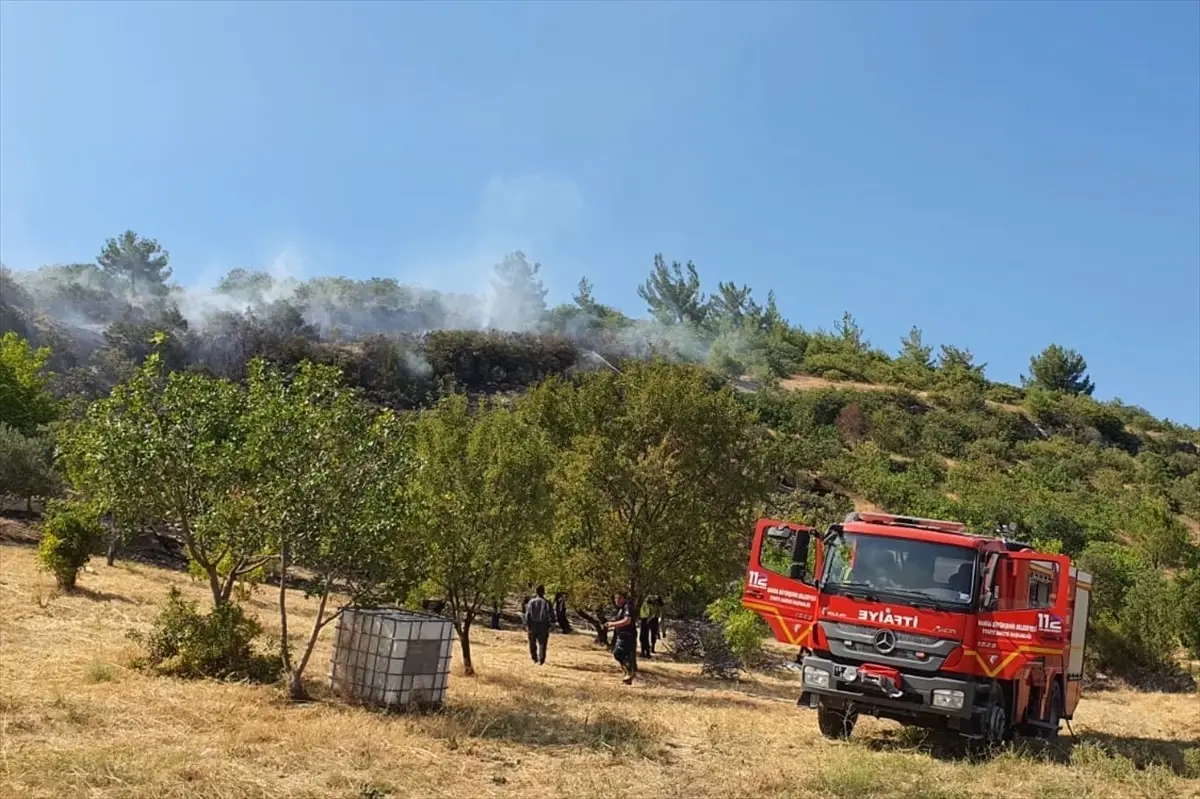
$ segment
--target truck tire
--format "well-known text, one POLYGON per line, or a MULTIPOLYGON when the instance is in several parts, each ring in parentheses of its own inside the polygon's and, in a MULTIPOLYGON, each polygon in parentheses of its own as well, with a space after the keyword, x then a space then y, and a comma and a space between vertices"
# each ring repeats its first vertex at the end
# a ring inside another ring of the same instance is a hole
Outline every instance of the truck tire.
POLYGON ((1049 715, 1045 722, 1051 727, 1037 729, 1037 737, 1052 741, 1057 740, 1059 733, 1060 721, 1064 706, 1064 699, 1062 683, 1054 679, 1051 690, 1049 715))
POLYGON ((821 733, 824 737, 836 740, 843 740, 850 736, 856 723, 858 715, 857 711, 830 707, 822 703, 817 706, 818 725, 821 733))
POLYGON ((1009 719, 1009 715, 1002 702, 993 698, 986 707, 982 721, 982 743, 987 746, 995 746, 1012 738, 1013 729, 1009 719))

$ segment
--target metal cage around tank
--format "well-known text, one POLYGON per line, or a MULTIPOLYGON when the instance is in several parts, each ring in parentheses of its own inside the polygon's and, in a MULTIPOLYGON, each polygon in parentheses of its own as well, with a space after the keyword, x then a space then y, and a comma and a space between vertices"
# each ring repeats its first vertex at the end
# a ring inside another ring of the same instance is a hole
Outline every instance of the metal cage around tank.
POLYGON ((443 703, 448 682, 454 633, 451 621, 443 617, 396 608, 345 608, 336 623, 334 644, 329 671, 330 687, 334 693, 345 698, 392 709, 415 707, 437 707, 443 703))

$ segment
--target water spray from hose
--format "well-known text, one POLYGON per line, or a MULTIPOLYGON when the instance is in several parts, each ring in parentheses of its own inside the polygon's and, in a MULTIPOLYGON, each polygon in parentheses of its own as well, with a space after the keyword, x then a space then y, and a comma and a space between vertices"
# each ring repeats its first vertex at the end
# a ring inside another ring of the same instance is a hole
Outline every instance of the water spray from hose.
POLYGON ((606 359, 593 350, 586 350, 585 354, 590 356, 598 360, 618 374, 621 374, 620 370, 614 366, 606 359))

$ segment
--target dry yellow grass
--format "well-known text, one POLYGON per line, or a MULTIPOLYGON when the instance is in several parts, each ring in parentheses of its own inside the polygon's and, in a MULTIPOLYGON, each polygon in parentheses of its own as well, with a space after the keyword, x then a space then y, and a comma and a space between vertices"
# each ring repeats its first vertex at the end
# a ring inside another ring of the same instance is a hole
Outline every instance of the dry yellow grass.
MULTIPOLYGON (((7 797, 203 797, 209 799, 268 797, 689 797, 1099 797, 1200 796, 1197 782, 1182 775, 1197 767, 1200 707, 1197 697, 1113 692, 1087 697, 1073 726, 1082 739, 1073 748, 1067 737, 1060 755, 1012 751, 980 764, 933 756, 891 723, 864 719, 850 744, 820 739, 812 714, 794 707, 795 681, 759 675, 736 686, 698 680, 696 666, 649 662, 639 685, 623 687, 608 654, 591 646, 588 635, 552 636, 548 665, 531 669, 520 632, 480 630, 475 648, 479 678, 453 678, 445 713, 423 716, 390 716, 324 699, 291 707, 270 687, 154 678, 130 670, 125 630, 147 624, 171 583, 202 600, 205 592, 182 575, 138 565, 94 566, 80 578, 86 595, 57 596, 51 578, 36 572, 30 548, 0 545, 0 795, 7 797)), ((262 591, 249 602, 270 629, 271 596, 262 591)), ((312 678, 319 680, 330 657, 327 637, 315 661, 312 678)), ((293 601, 298 617, 312 610, 298 595, 293 601)))

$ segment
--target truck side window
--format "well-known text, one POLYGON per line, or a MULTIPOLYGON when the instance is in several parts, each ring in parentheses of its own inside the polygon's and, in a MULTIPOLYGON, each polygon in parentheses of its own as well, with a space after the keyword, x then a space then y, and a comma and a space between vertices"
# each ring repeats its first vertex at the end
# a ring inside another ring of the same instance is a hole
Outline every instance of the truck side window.
POLYGON ((760 557, 762 567, 782 576, 808 583, 813 582, 816 547, 810 534, 789 529, 786 538, 781 535, 782 531, 764 537, 760 557))
POLYGON ((1057 582, 1058 564, 1046 561, 1028 561, 1029 568, 1028 577, 1028 608, 1033 609, 1043 609, 1052 607, 1055 603, 1054 588, 1057 582))
POLYGON ((1055 589, 1058 581, 1058 564, 1051 561, 1017 559, 1002 557, 992 583, 999 588, 999 595, 995 610, 1023 610, 1046 609, 1054 606, 1056 599, 1055 589))

